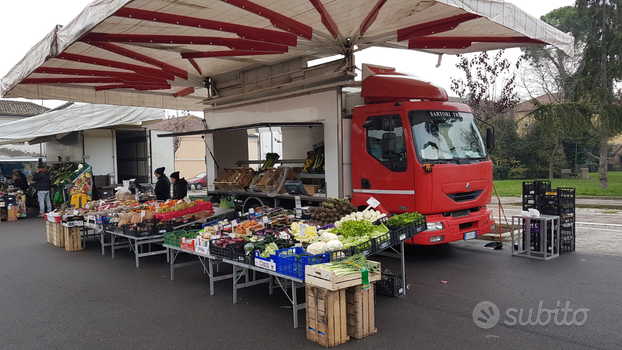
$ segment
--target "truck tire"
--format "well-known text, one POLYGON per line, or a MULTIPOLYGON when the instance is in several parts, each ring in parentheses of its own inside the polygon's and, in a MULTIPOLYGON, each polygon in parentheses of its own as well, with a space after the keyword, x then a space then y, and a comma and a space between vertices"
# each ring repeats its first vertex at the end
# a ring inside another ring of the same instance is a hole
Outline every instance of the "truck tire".
POLYGON ((242 206, 242 208, 243 212, 247 212, 251 208, 255 208, 260 207, 265 205, 261 199, 257 197, 247 197, 242 206))

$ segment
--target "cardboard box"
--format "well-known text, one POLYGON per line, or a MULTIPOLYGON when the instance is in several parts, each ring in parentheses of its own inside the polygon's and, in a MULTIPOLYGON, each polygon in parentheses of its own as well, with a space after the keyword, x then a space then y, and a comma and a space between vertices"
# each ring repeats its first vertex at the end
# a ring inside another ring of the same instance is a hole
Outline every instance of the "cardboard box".
POLYGON ((17 207, 13 205, 8 205, 7 208, 7 221, 17 221, 17 207))

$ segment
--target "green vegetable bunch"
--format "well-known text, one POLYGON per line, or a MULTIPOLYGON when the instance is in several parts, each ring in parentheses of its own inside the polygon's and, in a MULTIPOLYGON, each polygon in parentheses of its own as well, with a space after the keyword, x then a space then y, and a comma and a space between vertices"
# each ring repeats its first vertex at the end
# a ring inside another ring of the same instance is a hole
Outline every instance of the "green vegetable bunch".
POLYGON ((423 215, 419 213, 415 212, 411 213, 405 213, 397 215, 395 215, 389 218, 386 223, 387 226, 398 227, 403 227, 410 223, 415 221, 423 217, 423 215))
POLYGON ((344 238, 367 236, 372 232, 375 231, 375 226, 371 222, 364 220, 358 221, 347 221, 342 223, 342 227, 339 231, 344 238))
POLYGON ((357 254, 347 259, 339 262, 333 262, 322 266, 323 268, 334 272, 338 276, 355 273, 357 273, 361 270, 357 267, 347 262, 352 262, 367 268, 370 274, 374 273, 377 269, 378 265, 374 263, 368 262, 363 254, 357 254))

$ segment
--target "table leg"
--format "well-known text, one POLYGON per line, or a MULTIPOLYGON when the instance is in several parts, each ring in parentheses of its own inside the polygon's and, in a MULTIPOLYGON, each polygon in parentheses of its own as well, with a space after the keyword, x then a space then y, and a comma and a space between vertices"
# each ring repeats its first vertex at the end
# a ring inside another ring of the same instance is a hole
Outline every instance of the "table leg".
POLYGON ((400 244, 401 264, 402 272, 403 290, 403 294, 405 297, 407 288, 406 277, 405 259, 404 246, 404 242, 401 242, 400 244))
POLYGON ((234 265, 232 265, 233 269, 233 303, 236 304, 237 302, 237 267, 234 265))
MULTIPOLYGON (((136 268, 139 268, 139 244, 137 240, 133 240, 135 241, 135 254, 136 268)), ((130 243, 131 245, 131 242, 130 243)))
POLYGON ((269 295, 272 295, 273 293, 274 281, 273 283, 274 279, 274 276, 270 275, 269 284, 269 295))
MULTIPOLYGON (((215 292, 214 291, 214 282, 213 278, 214 276, 213 265, 213 260, 208 258, 209 268, 209 281, 210 291, 210 295, 213 296, 215 292)), ((235 273, 234 275, 234 284, 235 284, 235 273)), ((235 266, 233 266, 233 267, 235 271, 235 266)), ((234 285, 234 289, 235 289, 235 285, 234 285)))
POLYGON ((111 234, 111 251, 112 259, 116 258, 115 257, 115 245, 116 235, 112 233, 111 234))
POLYGON ((526 242, 526 248, 525 246, 526 252, 526 254, 529 258, 531 255, 531 232, 532 234, 531 225, 531 220, 526 218, 525 220, 524 218, 524 224, 527 232, 525 240, 526 242))
POLYGON ((98 236, 101 245, 102 255, 103 257, 105 254, 105 231, 101 231, 101 232, 98 236))
POLYGON ((297 295, 296 286, 297 282, 293 281, 292 282, 292 303, 294 326, 294 328, 298 328, 298 320, 297 295))

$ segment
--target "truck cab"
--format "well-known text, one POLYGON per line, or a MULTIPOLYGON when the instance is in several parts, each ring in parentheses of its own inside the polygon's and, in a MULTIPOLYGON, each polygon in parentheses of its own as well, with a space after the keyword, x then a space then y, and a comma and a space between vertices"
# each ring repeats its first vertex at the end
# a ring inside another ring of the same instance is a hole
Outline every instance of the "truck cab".
POLYGON ((373 195, 389 213, 418 212, 427 216, 428 229, 415 236, 409 243, 427 245, 470 239, 489 232, 494 223, 492 212, 485 205, 490 202, 492 191, 492 163, 487 156, 486 147, 470 107, 464 104, 448 102, 448 96, 444 89, 412 76, 377 67, 364 79, 361 95, 365 100, 365 105, 355 107, 353 112, 351 144, 352 166, 352 203, 357 206, 366 206, 368 199, 373 195))

